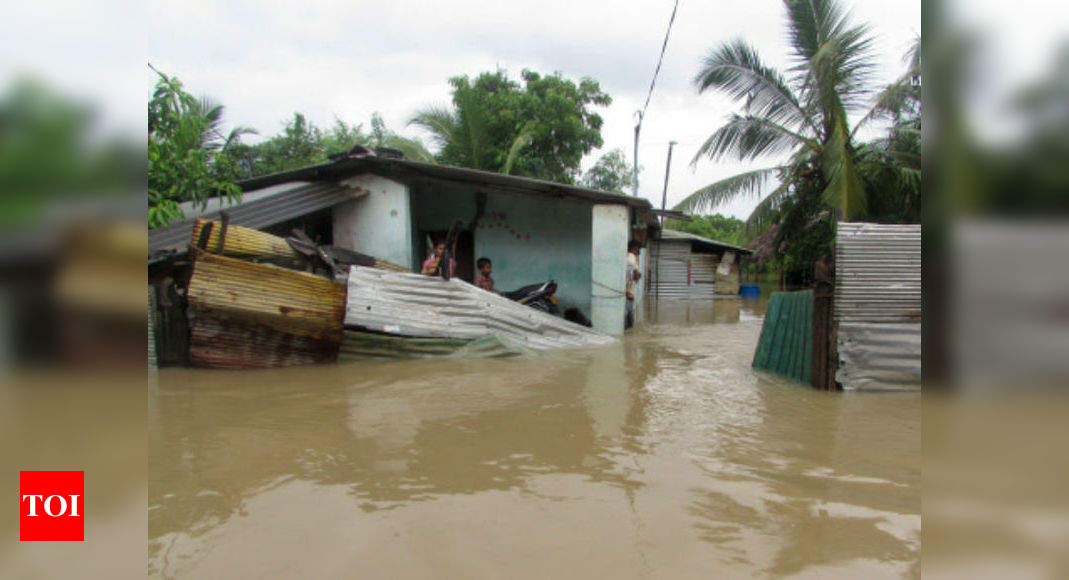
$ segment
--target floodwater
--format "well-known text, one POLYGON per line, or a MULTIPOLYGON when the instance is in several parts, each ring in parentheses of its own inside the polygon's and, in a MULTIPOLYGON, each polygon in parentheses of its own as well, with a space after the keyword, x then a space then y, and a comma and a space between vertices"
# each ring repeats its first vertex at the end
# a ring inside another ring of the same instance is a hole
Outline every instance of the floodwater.
POLYGON ((921 485, 920 394, 825 393, 749 367, 760 330, 763 303, 730 298, 700 303, 662 301, 647 323, 616 345, 596 350, 497 360, 419 360, 241 372, 165 369, 154 377, 149 398, 149 572, 172 577, 550 578, 895 577, 919 575, 921 485))

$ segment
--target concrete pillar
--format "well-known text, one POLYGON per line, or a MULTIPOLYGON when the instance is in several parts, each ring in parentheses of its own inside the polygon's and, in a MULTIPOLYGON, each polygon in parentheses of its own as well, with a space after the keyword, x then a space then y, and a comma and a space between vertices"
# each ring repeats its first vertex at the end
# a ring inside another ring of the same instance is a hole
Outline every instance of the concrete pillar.
POLYGON ((357 199, 339 204, 332 210, 333 226, 333 244, 338 247, 356 251, 410 268, 414 267, 411 206, 408 188, 403 184, 373 174, 365 174, 345 180, 343 184, 364 189, 370 193, 357 199))
POLYGON ((591 320, 594 329, 610 334, 619 335, 624 332, 625 300, 625 282, 627 262, 626 252, 629 235, 629 208, 623 205, 601 204, 592 207, 592 257, 591 277, 592 281, 591 320))

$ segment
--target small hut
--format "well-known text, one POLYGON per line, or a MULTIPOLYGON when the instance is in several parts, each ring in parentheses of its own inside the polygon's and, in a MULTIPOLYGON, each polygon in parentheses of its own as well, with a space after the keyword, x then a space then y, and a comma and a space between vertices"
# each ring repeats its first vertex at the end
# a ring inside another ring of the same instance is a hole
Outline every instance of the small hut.
POLYGON ((664 229, 657 239, 650 241, 648 269, 648 293, 651 298, 699 299, 712 298, 717 295, 736 295, 739 291, 739 257, 751 254, 751 250, 686 232, 664 229))

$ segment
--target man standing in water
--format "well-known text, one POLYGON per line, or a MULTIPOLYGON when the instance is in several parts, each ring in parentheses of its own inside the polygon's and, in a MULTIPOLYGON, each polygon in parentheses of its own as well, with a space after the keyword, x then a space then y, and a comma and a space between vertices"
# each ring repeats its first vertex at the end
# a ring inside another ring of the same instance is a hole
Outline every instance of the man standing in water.
POLYGON ((626 301, 625 322, 625 329, 631 328, 634 323, 634 295, 633 291, 634 283, 641 278, 638 256, 640 249, 640 244, 636 241, 632 240, 628 245, 625 294, 626 301))

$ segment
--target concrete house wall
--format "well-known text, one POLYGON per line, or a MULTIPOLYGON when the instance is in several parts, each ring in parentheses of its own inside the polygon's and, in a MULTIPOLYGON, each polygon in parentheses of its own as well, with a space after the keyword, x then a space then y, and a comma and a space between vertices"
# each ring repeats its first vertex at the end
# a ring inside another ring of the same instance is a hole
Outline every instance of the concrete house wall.
POLYGON ((342 203, 334 207, 332 212, 333 226, 333 244, 339 247, 360 252, 404 266, 414 267, 411 203, 408 186, 370 173, 349 178, 343 184, 368 190, 369 194, 355 200, 342 203))

